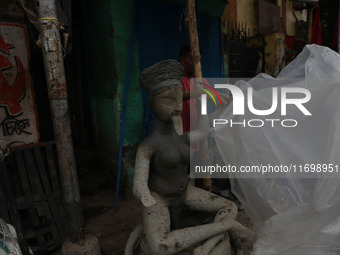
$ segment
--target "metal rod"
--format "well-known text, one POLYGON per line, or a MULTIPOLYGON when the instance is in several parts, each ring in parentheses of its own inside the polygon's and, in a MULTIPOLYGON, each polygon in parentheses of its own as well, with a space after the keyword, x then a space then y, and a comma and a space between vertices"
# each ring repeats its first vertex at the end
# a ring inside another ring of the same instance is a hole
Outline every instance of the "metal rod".
POLYGON ((138 0, 134 1, 134 9, 130 33, 130 38, 128 55, 128 59, 126 71, 125 84, 124 92, 123 105, 122 120, 120 138, 119 150, 118 161, 117 177, 116 182, 115 201, 115 205, 119 204, 118 203, 119 195, 120 180, 122 163, 123 151, 123 146, 125 131, 126 114, 127 108, 128 93, 130 81, 130 73, 132 61, 133 45, 135 33, 136 22, 137 6, 138 0))
POLYGON ((70 216, 71 240, 74 243, 78 241, 83 224, 83 216, 80 201, 80 195, 76 167, 69 114, 67 88, 62 51, 62 45, 60 40, 59 25, 57 17, 55 0, 40 0, 34 2, 36 6, 41 27, 40 34, 42 45, 42 51, 49 99, 51 108, 51 112, 56 143, 59 167, 60 169, 65 206, 70 216))

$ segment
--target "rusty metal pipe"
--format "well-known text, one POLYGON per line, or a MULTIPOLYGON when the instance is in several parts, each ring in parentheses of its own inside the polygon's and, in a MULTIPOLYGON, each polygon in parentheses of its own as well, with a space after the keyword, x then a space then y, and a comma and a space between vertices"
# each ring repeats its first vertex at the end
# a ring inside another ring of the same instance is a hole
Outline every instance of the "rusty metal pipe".
POLYGON ((70 216, 71 238, 72 242, 80 241, 79 238, 81 230, 83 226, 83 216, 80 201, 80 195, 72 139, 68 103, 67 98, 68 98, 62 50, 62 45, 60 39, 59 25, 57 17, 55 0, 35 0, 34 3, 37 9, 40 26, 40 33, 45 72, 49 99, 50 103, 55 138, 63 192, 65 205, 70 216))

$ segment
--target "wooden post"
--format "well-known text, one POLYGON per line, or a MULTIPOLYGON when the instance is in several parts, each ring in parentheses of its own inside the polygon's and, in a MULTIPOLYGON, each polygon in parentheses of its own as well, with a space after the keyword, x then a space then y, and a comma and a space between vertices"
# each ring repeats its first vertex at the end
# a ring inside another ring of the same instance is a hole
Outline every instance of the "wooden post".
MULTIPOLYGON (((195 76, 196 79, 202 79, 201 56, 200 54, 199 43, 197 28, 196 10, 195 5, 195 0, 187 0, 187 14, 186 21, 188 21, 190 46, 193 59, 194 62, 195 76)), ((207 139, 204 139, 201 143, 201 153, 207 155, 208 155, 208 143, 207 139)), ((205 178, 203 181, 203 188, 210 191, 212 190, 210 178, 205 178)), ((198 112, 200 112, 200 104, 198 104, 198 112)), ((201 84, 196 84, 197 86, 202 87, 204 86, 201 84)), ((204 166, 208 164, 208 162, 203 162, 204 166)))
POLYGON ((197 23, 195 5, 195 0, 187 0, 187 16, 186 21, 188 22, 189 28, 189 34, 190 46, 194 63, 195 73, 195 77, 198 78, 202 78, 202 76, 201 61, 200 63, 201 58, 199 46, 199 42, 197 28, 197 23))
POLYGON ((312 33, 313 21, 313 8, 309 8, 308 11, 307 15, 308 29, 307 44, 310 44, 311 42, 312 33))

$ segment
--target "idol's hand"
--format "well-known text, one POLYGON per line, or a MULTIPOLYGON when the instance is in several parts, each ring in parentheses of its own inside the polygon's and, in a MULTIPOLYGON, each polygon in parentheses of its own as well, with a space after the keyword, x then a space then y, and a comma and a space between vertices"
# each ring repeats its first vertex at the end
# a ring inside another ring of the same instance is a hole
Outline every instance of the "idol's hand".
POLYGON ((145 207, 150 207, 156 204, 156 201, 154 197, 152 196, 150 195, 152 194, 143 194, 141 198, 141 201, 145 207))
POLYGON ((152 206, 157 203, 156 202, 155 198, 151 195, 149 190, 146 190, 141 187, 138 187, 138 185, 134 185, 134 187, 133 192, 135 197, 142 202, 143 206, 148 207, 152 206))

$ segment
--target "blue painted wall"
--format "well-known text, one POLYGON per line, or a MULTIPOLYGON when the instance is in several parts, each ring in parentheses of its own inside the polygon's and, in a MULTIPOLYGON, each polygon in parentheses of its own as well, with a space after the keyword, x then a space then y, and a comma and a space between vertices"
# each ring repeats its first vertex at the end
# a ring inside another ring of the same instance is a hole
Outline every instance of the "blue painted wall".
MULTIPOLYGON (((185 20, 185 6, 169 2, 157 0, 140 0, 139 5, 137 21, 138 50, 139 60, 139 67, 140 71, 154 64, 159 61, 167 59, 179 59, 179 52, 181 47, 185 44, 189 44, 188 29, 185 20)), ((221 41, 220 20, 221 19, 197 12, 197 22, 199 37, 200 48, 202 56, 201 60, 203 77, 222 77, 223 71, 223 57, 221 41)), ((144 115, 144 137, 150 133, 152 126, 152 114, 148 106, 147 95, 143 91, 144 115)))
MULTIPOLYGON (((185 21, 185 7, 174 3, 157 0, 140 0, 138 14, 138 24, 137 29, 139 53, 139 65, 141 70, 159 61, 170 58, 178 59, 179 50, 183 44, 189 44, 187 25, 185 21)), ((202 55, 202 64, 203 76, 208 77, 221 77, 222 73, 222 67, 223 59, 221 43, 220 20, 219 18, 209 16, 206 14, 197 13, 197 17, 200 47, 202 55)))

